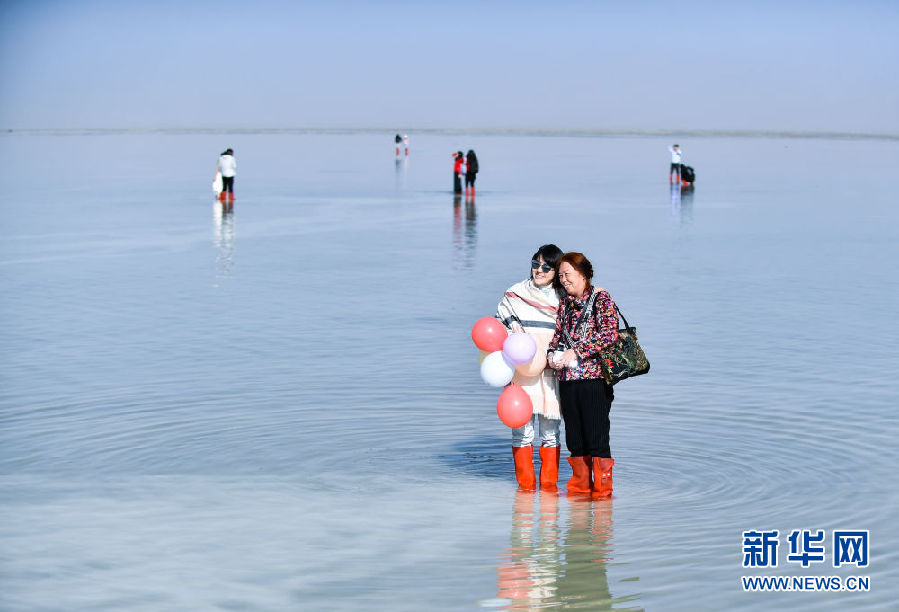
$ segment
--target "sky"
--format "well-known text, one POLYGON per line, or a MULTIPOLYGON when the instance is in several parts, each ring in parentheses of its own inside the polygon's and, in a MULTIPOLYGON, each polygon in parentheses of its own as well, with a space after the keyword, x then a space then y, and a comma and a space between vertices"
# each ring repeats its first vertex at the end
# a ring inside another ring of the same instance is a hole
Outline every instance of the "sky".
POLYGON ((178 1, 0 0, 0 129, 171 128, 280 128, 658 130, 745 130, 835 132, 899 135, 899 1, 844 1, 624 2, 417 0, 290 2, 178 1))

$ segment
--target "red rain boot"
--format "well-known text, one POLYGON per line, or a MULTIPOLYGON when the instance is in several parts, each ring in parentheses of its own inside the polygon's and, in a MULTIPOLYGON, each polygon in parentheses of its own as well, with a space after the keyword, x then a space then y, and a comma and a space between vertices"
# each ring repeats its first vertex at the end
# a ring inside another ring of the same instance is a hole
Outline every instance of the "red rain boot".
POLYGON ((228 192, 228 195, 229 201, 233 202, 235 198, 235 197, 233 192, 228 192))
POLYGON ((535 490, 536 486, 536 477, 533 462, 532 445, 521 447, 513 447, 513 456, 516 476, 519 486, 525 490, 535 490))
POLYGON ((568 461, 571 466, 573 474, 572 478, 567 482, 567 491, 570 493, 591 493, 590 474, 591 470, 588 462, 589 458, 585 457, 569 457, 568 461))
POLYGON ((608 497, 612 495, 613 489, 613 484, 612 471, 614 464, 614 459, 610 458, 593 457, 593 466, 592 464, 594 476, 593 494, 597 497, 608 497))
POLYGON ((556 446, 554 447, 539 447, 539 453, 541 461, 540 476, 540 489, 548 491, 557 491, 558 472, 560 457, 560 448, 556 446))

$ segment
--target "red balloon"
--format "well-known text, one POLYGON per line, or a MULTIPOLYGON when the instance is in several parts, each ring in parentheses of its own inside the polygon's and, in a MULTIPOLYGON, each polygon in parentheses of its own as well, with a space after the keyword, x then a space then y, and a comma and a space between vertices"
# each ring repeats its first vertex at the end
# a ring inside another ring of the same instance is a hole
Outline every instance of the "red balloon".
POLYGON ((523 426, 531 419, 533 411, 533 405, 531 399, 521 386, 515 384, 511 384, 504 389, 499 398, 497 404, 497 413, 502 423, 512 428, 517 428, 523 426))
POLYGON ((471 332, 472 339, 478 348, 485 351, 493 352, 502 350, 504 342, 508 335, 506 328, 494 317, 482 317, 474 325, 471 332))

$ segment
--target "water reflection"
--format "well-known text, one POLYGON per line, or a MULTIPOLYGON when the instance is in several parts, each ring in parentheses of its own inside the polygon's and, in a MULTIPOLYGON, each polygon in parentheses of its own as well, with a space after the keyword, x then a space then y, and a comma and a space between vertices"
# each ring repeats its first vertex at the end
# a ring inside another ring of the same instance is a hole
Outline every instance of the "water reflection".
POLYGON ((395 188, 398 190, 404 190, 407 186, 407 179, 408 157, 402 158, 398 157, 395 161, 395 188))
POLYGON ((559 497, 555 495, 537 495, 531 492, 516 491, 514 503, 510 544, 497 568, 497 597, 506 604, 503 609, 527 609, 541 603, 556 600, 557 582, 560 572, 561 560, 560 531, 558 513, 559 497))
POLYGON ((475 250, 477 239, 477 215, 474 196, 466 196, 464 204, 464 222, 463 215, 462 194, 455 194, 453 198, 453 252, 454 268, 468 270, 473 267, 475 250))
POLYGON ((231 278, 234 264, 234 247, 235 231, 233 207, 233 203, 216 201, 213 206, 214 234, 213 241, 216 251, 216 259, 215 272, 216 278, 231 278))
POLYGON ((674 223, 680 225, 688 224, 692 223, 693 217, 693 186, 683 186, 679 183, 672 183, 670 188, 671 204, 671 218, 674 223))
POLYGON ((509 547, 503 553, 497 568, 497 602, 506 610, 517 610, 569 606, 593 610, 612 610, 614 605, 629 601, 629 597, 613 599, 606 572, 607 564, 612 560, 612 501, 570 498, 545 493, 537 494, 519 491, 515 495, 509 547), (567 499, 568 514, 567 521, 561 521, 559 510, 560 499, 567 499))

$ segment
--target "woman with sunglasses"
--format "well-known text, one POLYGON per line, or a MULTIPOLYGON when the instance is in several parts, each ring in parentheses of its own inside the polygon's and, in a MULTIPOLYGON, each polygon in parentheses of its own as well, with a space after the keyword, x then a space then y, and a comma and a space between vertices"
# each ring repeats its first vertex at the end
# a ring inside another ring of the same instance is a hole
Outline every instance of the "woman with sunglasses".
POLYGON ((517 481, 522 489, 533 490, 537 487, 533 459, 533 446, 535 439, 539 435, 540 475, 540 487, 546 490, 555 490, 558 477, 560 412, 557 381, 554 371, 546 366, 546 352, 554 331, 560 294, 554 285, 556 261, 563 253, 555 244, 547 244, 540 247, 532 257, 529 278, 508 288, 498 306, 496 316, 510 332, 527 332, 537 342, 537 352, 531 363, 517 367, 512 382, 519 385, 528 393, 533 405, 533 417, 527 424, 512 431, 513 456, 517 481))
POLYGON ((616 305, 606 290, 592 286, 593 266, 582 253, 571 252, 558 258, 556 284, 567 292, 559 306, 554 335, 548 347, 548 364, 559 372, 559 388, 561 407, 566 429, 566 443, 571 456, 568 460, 574 474, 567 484, 567 491, 574 493, 592 493, 599 497, 611 496, 612 492, 612 468, 615 462, 611 457, 609 440, 610 424, 609 415, 614 397, 612 387, 605 382, 601 369, 600 352, 618 340, 618 317, 616 305))

